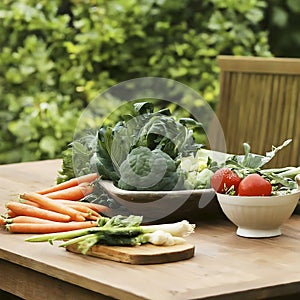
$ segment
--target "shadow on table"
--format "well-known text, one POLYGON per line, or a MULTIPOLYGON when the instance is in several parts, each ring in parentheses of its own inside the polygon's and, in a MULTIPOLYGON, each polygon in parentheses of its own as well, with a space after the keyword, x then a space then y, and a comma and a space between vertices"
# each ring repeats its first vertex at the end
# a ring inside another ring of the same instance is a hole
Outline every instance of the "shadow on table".
POLYGON ((23 299, 14 295, 1 290, 0 291, 0 299, 7 300, 23 300, 23 299))

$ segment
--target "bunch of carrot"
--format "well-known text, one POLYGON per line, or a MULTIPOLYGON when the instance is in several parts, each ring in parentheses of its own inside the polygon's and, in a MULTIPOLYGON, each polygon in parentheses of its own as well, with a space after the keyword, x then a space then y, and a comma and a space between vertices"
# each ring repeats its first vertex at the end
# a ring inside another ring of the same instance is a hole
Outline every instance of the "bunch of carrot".
POLYGON ((108 214, 109 208, 105 206, 97 204, 78 201, 87 195, 93 192, 93 183, 99 176, 95 173, 86 175, 81 176, 43 190, 35 192, 26 192, 19 195, 18 201, 10 201, 6 203, 7 212, 5 217, 0 217, 0 225, 5 225, 8 231, 14 233, 52 233, 92 227, 97 226, 97 221, 101 214, 108 214))

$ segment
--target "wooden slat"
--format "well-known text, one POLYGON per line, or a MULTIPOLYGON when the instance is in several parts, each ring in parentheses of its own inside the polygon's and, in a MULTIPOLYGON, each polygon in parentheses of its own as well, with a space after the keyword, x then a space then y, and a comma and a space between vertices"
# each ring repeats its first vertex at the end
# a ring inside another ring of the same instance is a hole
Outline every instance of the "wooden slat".
POLYGON ((223 71, 254 73, 280 74, 300 74, 300 68, 299 59, 289 58, 275 58, 238 56, 228 56, 218 56, 218 64, 223 71))
MULTIPOLYGON (((294 115, 290 115, 290 103, 292 98, 288 100, 285 98, 290 96, 286 94, 288 90, 289 92, 291 88, 291 80, 290 76, 281 76, 281 80, 280 93, 281 97, 280 99, 280 103, 277 110, 278 118, 275 125, 278 130, 278 134, 276 143, 279 144, 283 142, 283 138, 285 135, 285 139, 286 139, 291 137, 288 130, 288 119, 294 119, 294 115), (288 105, 286 108, 284 106, 288 105)), ((283 165, 285 162, 285 157, 289 157, 290 153, 291 145, 290 145, 284 149, 280 152, 278 153, 274 159, 278 162, 279 165, 283 165)))
MULTIPOLYGON (((292 161, 299 161, 300 151, 300 129, 299 118, 298 121, 293 123, 293 149, 294 149, 291 157, 292 161)), ((300 78, 297 78, 297 83, 298 81, 297 88, 297 96, 296 103, 297 103, 294 108, 294 111, 295 117, 297 120, 297 116, 300 116, 300 95, 299 90, 300 82, 300 78)))
MULTIPOLYGON (((290 94, 290 76, 280 76, 282 77, 281 86, 280 85, 281 91, 281 99, 280 105, 278 108, 279 116, 277 124, 275 125, 279 130, 277 144, 278 145, 288 138, 292 138, 293 137, 289 135, 287 124, 287 119, 290 118, 294 118, 294 116, 290 115, 290 107, 291 101, 290 94), (287 99, 288 96, 290 99, 287 99)), ((286 157, 289 157, 289 155, 291 147, 291 143, 290 145, 283 149, 278 153, 274 159, 277 161, 278 165, 285 165, 286 157)))
MULTIPOLYGON (((231 136, 235 136, 237 127, 238 119, 240 115, 239 112, 239 104, 236 100, 238 97, 238 90, 233 88, 238 84, 241 84, 238 74, 231 74, 231 92, 226 104, 228 108, 228 114, 226 115, 226 119, 228 123, 227 133, 231 138, 231 136), (228 116, 233 116, 229 119, 228 116)), ((232 152, 232 147, 236 148, 236 145, 234 144, 231 145, 227 143, 229 152, 232 152)))
MULTIPOLYGON (((262 119, 269 114, 270 103, 271 95, 271 90, 269 89, 261 89, 260 87, 262 94, 261 92, 262 97, 261 101, 262 107, 261 109, 260 120, 262 119)), ((267 128, 267 126, 261 126, 259 129, 258 126, 255 134, 257 135, 255 136, 261 136, 265 137, 268 133, 267 128)), ((273 77, 265 75, 267 76, 263 76, 263 80, 261 82, 263 86, 271 86, 272 84, 272 78, 273 77)), ((258 153, 263 153, 265 150, 265 145, 264 143, 260 143, 256 146, 258 147, 258 153)))
MULTIPOLYGON (((247 118, 245 123, 244 130, 245 137, 247 142, 249 142, 254 151, 259 151, 256 149, 260 146, 261 142, 260 140, 258 143, 253 143, 255 136, 261 137, 261 134, 256 135, 256 132, 259 132, 262 127, 261 121, 262 123, 263 119, 261 116, 261 107, 260 109, 261 101, 261 95, 258 95, 257 100, 255 93, 257 86, 258 79, 256 75, 252 76, 247 74, 247 82, 245 79, 245 84, 249 86, 244 88, 246 89, 249 96, 247 100, 247 111, 244 112, 247 118), (249 124, 253 123, 255 121, 255 127, 254 125, 250 131, 249 128, 249 124)), ((242 90, 240 94, 243 94, 242 90)), ((242 104, 241 102, 241 106, 243 106, 242 104)))
POLYGON ((292 83, 290 95, 290 102, 289 111, 286 115, 288 120, 287 119, 288 127, 288 135, 293 138, 293 142, 290 148, 290 152, 289 154, 291 158, 292 161, 297 161, 298 158, 299 160, 300 152, 300 147, 299 143, 300 133, 299 119, 300 113, 300 95, 299 91, 300 81, 300 77, 298 76, 291 76, 292 83))

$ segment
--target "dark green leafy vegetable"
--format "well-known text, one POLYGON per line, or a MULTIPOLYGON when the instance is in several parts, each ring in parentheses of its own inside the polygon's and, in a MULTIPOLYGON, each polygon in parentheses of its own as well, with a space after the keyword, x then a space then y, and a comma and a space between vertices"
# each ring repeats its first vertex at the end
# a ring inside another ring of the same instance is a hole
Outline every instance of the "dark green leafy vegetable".
MULTIPOLYGON (((203 130, 202 124, 193 119, 188 117, 176 119, 168 108, 159 109, 155 111, 154 107, 155 99, 145 99, 145 101, 135 101, 126 104, 120 108, 122 115, 118 115, 118 111, 113 112, 112 118, 108 117, 106 122, 94 133, 82 133, 80 138, 74 141, 72 145, 74 166, 77 172, 98 172, 102 180, 110 180, 120 188, 130 190, 176 190, 190 188, 201 188, 207 185, 209 177, 205 171, 198 176, 197 185, 192 186, 184 184, 186 173, 180 166, 180 161, 185 157, 194 157, 202 145, 195 142, 194 136, 195 130, 203 130)), ((103 197, 103 191, 99 190, 99 197, 94 193, 82 201, 94 201, 102 204, 106 203, 110 207, 115 205, 103 197)))
POLYGON ((180 175, 175 162, 170 156, 159 149, 150 150, 149 148, 143 147, 139 147, 132 150, 128 155, 125 161, 123 161, 119 169, 120 175, 120 179, 118 183, 119 188, 127 190, 172 190, 176 188, 182 189, 183 181, 180 175))
POLYGON ((117 175, 110 158, 110 152, 112 140, 112 132, 111 128, 107 127, 108 128, 100 128, 96 137, 96 145, 94 150, 90 159, 90 168, 95 171, 101 174, 102 179, 109 179, 115 181, 118 179, 118 175, 117 175))
MULTIPOLYGON (((98 141, 96 151, 91 158, 91 165, 93 170, 97 170, 103 179, 111 180, 121 188, 132 189, 140 189, 129 183, 136 181, 131 179, 124 165, 134 167, 136 175, 142 175, 144 171, 150 169, 149 163, 146 168, 142 168, 143 156, 132 154, 131 152, 140 147, 147 148, 147 159, 154 155, 156 158, 163 159, 164 163, 168 165, 167 173, 156 173, 163 175, 165 179, 159 184, 150 185, 146 184, 148 190, 168 189, 172 190, 177 185, 178 179, 178 174, 175 170, 178 164, 177 161, 182 157, 194 154, 202 146, 195 142, 193 135, 193 128, 201 128, 201 124, 190 118, 179 119, 178 121, 173 117, 168 109, 162 109, 155 112, 153 102, 138 102, 133 104, 133 112, 125 115, 124 118, 112 126, 102 126, 98 132, 98 141), (127 183, 124 179, 126 175, 127 183), (135 163, 132 161, 136 159, 135 163)), ((162 169, 158 167, 157 172, 162 172, 162 169)), ((156 164, 152 163, 153 167, 156 164)), ((144 148, 143 152, 146 153, 144 148)))
POLYGON ((236 156, 236 159, 240 164, 242 166, 245 168, 253 169, 257 168, 261 168, 273 158, 276 154, 279 151, 283 148, 287 146, 292 140, 288 139, 281 145, 277 147, 273 146, 272 145, 272 149, 269 153, 268 151, 265 156, 251 153, 251 149, 249 144, 245 143, 243 144, 244 148, 245 155, 236 156))
POLYGON ((73 163, 72 148, 70 147, 63 151, 63 158, 62 163, 61 170, 58 171, 58 175, 56 179, 56 183, 58 184, 66 181, 70 179, 75 177, 74 169, 73 167, 73 163))

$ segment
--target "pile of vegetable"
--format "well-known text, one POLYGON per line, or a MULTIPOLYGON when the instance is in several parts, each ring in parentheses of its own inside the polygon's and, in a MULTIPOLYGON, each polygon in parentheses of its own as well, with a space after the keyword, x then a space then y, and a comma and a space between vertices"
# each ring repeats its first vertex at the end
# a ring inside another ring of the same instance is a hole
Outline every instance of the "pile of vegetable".
POLYGON ((28 242, 53 242, 57 240, 63 241, 59 246, 64 247, 75 243, 82 253, 86 254, 94 244, 135 246, 150 243, 157 245, 173 245, 185 242, 184 238, 194 232, 195 225, 185 220, 177 223, 156 225, 142 225, 142 216, 138 216, 112 213, 112 209, 119 208, 114 200, 104 196, 99 181, 104 179, 112 181, 119 188, 129 190, 173 190, 214 188, 217 193, 246 196, 265 196, 291 192, 297 188, 297 179, 300 186, 300 167, 291 167, 267 169, 265 165, 282 149, 292 141, 288 140, 278 147, 274 147, 265 156, 251 153, 250 145, 244 143, 244 155, 227 154, 205 149, 195 141, 193 130, 203 128, 201 124, 190 118, 181 118, 177 120, 168 109, 161 109, 155 112, 153 102, 134 102, 132 111, 113 124, 105 124, 98 129, 96 134, 84 135, 72 144, 77 170, 85 174, 76 177, 69 154, 64 156, 63 165, 60 174, 60 182, 49 188, 35 192, 27 192, 20 194, 17 201, 6 202, 7 213, 0 217, 0 224, 5 226, 8 231, 14 233, 38 233, 39 235, 28 238, 28 242))
POLYGON ((50 242, 52 245, 55 240, 64 241, 59 247, 66 247, 72 244, 76 244, 78 249, 81 253, 86 254, 93 245, 100 244, 126 246, 136 246, 148 243, 160 246, 168 246, 185 243, 185 238, 194 232, 195 225, 185 220, 176 223, 153 225, 141 225, 142 221, 142 217, 133 215, 125 216, 118 215, 111 218, 102 217, 98 221, 97 227, 60 233, 39 235, 28 238, 25 240, 31 242, 50 242))
POLYGON ((262 168, 275 156, 275 154, 280 150, 291 142, 291 140, 287 140, 280 147, 274 147, 271 151, 266 153, 266 156, 250 153, 250 146, 245 142, 244 144, 245 155, 228 155, 224 163, 220 165, 217 171, 213 175, 211 179, 212 186, 217 193, 225 193, 230 195, 249 196, 265 196, 276 195, 286 193, 290 193, 297 189, 297 179, 300 175, 300 167, 291 167, 267 169, 262 168))
POLYGON ((185 220, 176 223, 156 225, 142 225, 143 216, 139 216, 111 213, 118 207, 113 199, 106 198, 99 184, 100 180, 110 180, 119 188, 129 190, 173 190, 214 188, 217 193, 246 196, 265 196, 291 192, 297 188, 297 179, 300 183, 300 167, 292 167, 267 169, 263 167, 282 149, 292 141, 288 140, 278 147, 274 147, 265 156, 251 153, 250 145, 244 143, 245 155, 233 155, 204 149, 201 144, 195 143, 194 130, 203 128, 201 124, 190 118, 176 118, 172 116, 169 109, 154 110, 154 104, 150 102, 134 102, 132 110, 113 124, 106 124, 100 127, 95 134, 82 135, 80 139, 74 141, 72 145, 76 170, 71 165, 70 153, 64 155, 63 164, 59 176, 59 182, 55 186, 39 191, 21 193, 17 201, 6 202, 7 213, 0 217, 0 224, 5 226, 8 231, 14 233, 38 233, 39 235, 28 238, 27 242, 63 241, 59 246, 64 247, 75 243, 79 250, 85 255, 94 244, 135 246, 150 243, 157 245, 172 245, 186 242, 184 238, 194 232, 195 225, 185 220), (74 173, 79 170, 82 174, 76 178, 74 173))
MULTIPOLYGON (((165 108, 155 111, 154 102, 146 102, 135 102, 127 104, 129 108, 126 114, 119 116, 118 120, 112 124, 105 124, 99 128, 95 134, 86 134, 73 142, 72 147, 76 171, 98 172, 103 180, 111 180, 119 188, 127 190, 147 190, 151 191, 162 190, 177 190, 209 187, 212 171, 208 169, 208 163, 204 161, 205 171, 194 180, 191 171, 185 168, 182 162, 184 158, 196 157, 198 150, 202 148, 202 144, 195 142, 195 133, 203 131, 202 124, 191 118, 180 118, 176 119, 169 109, 165 108)), ((69 154, 65 156, 63 168, 59 178, 65 177, 71 171, 69 154)))
POLYGON ((92 227, 96 227, 98 223, 98 219, 108 214, 110 209, 107 206, 86 202, 79 201, 94 191, 93 183, 99 176, 95 173, 91 173, 78 178, 74 178, 65 182, 40 191, 32 192, 27 192, 21 193, 15 201, 8 201, 6 204, 6 213, 0 217, 0 225, 4 225, 7 230, 12 233, 50 233, 59 232, 92 227))
POLYGON ((191 224, 185 220, 176 223, 153 225, 142 225, 143 216, 127 215, 116 215, 112 217, 107 217, 110 213, 110 209, 106 206, 101 205, 88 202, 82 200, 91 195, 94 190, 94 185, 99 179, 98 173, 90 173, 58 184, 42 190, 34 192, 26 192, 19 194, 19 198, 15 201, 8 201, 6 204, 6 214, 0 217, 0 225, 5 227, 10 233, 29 233, 38 235, 25 239, 29 242, 42 242, 49 241, 52 245, 54 240, 65 241, 59 245, 63 248, 75 243, 81 253, 86 254, 91 247, 96 244, 127 246, 136 246, 148 243, 161 246, 168 246, 185 243, 185 238, 194 232, 195 224, 191 224))
MULTIPOLYGON (((102 179, 112 180, 117 187, 127 190, 174 190, 203 189, 212 187, 219 193, 226 193, 234 195, 268 195, 289 192, 297 187, 295 180, 295 176, 300 173, 300 167, 291 167, 266 169, 265 165, 271 160, 278 151, 289 144, 292 140, 288 140, 278 147, 274 147, 265 156, 251 153, 249 144, 244 143, 245 155, 227 154, 205 149, 203 145, 195 142, 195 131, 203 130, 202 125, 191 118, 182 118, 176 119, 167 108, 156 110, 153 102, 145 101, 127 104, 132 106, 129 112, 118 117, 116 121, 108 125, 101 126, 94 135, 85 135, 73 143, 74 160, 77 170, 89 172, 98 172, 102 179)), ((97 191, 88 196, 85 200, 103 204, 115 209, 118 205, 113 199, 105 198, 103 191, 99 187, 97 191)), ((64 157, 64 162, 60 177, 67 176, 70 170, 74 172, 70 166, 70 153, 64 157)))

